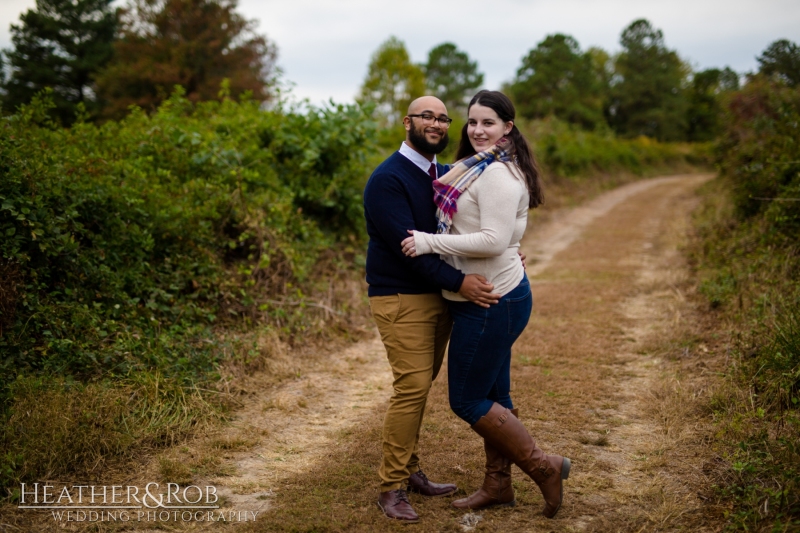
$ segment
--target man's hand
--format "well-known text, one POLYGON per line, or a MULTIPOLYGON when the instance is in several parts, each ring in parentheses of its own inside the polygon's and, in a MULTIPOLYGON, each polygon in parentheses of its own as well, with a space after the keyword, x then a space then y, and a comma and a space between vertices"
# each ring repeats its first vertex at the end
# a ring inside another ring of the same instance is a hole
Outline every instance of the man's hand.
POLYGON ((518 252, 518 254, 520 257, 522 263, 523 269, 526 269, 526 256, 524 253, 520 252, 518 252))
POLYGON ((460 289, 458 293, 463 297, 472 302, 487 309, 490 305, 498 303, 501 294, 492 293, 494 286, 490 283, 482 276, 475 274, 470 274, 465 276, 460 289))

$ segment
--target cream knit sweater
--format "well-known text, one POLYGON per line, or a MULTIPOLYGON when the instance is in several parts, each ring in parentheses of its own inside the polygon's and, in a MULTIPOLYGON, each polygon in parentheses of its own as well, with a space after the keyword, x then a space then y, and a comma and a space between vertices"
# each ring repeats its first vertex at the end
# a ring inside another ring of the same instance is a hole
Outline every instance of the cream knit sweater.
MULTIPOLYGON (((522 174, 516 166, 495 162, 488 166, 457 201, 458 211, 454 215, 450 234, 442 235, 414 231, 416 254, 439 253, 443 260, 466 274, 480 274, 494 285, 494 292, 505 295, 515 288, 522 279, 524 272, 518 252, 520 240, 526 228, 529 198, 522 174)), ((444 297, 449 300, 466 301, 459 294, 443 290, 444 297)))

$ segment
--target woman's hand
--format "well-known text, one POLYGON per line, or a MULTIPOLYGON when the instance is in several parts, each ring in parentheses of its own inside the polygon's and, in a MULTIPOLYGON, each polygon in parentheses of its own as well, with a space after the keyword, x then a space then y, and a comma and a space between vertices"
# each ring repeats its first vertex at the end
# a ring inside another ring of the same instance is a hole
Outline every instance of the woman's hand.
POLYGON ((411 236, 405 239, 401 243, 402 251, 406 256, 415 257, 417 256, 416 250, 415 241, 412 230, 407 230, 411 236))

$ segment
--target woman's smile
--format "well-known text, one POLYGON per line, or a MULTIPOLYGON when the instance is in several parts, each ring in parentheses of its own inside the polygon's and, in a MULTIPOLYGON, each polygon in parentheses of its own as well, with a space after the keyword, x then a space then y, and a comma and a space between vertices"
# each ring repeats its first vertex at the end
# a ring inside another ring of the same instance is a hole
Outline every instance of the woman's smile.
POLYGON ((489 107, 476 104, 469 108, 469 115, 467 127, 467 135, 472 146, 476 152, 484 151, 493 145, 498 141, 510 130, 513 125, 512 121, 506 122, 502 121, 495 110, 489 107))

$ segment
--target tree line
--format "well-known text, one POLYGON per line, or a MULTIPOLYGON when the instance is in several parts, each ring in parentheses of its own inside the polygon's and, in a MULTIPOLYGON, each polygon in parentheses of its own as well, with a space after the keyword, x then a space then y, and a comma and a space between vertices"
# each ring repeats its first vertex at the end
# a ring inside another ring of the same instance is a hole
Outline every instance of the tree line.
MULTIPOLYGON (((124 7, 113 9, 111 0, 37 0, 37 6, 21 15, 19 23, 11 26, 13 48, 0 55, 2 108, 12 113, 44 88, 52 87, 56 118, 68 125, 80 115, 90 119, 122 118, 133 104, 150 112, 169 96, 175 85, 183 86, 187 98, 193 102, 218 98, 224 80, 226 94, 235 97, 246 93, 258 101, 270 100, 277 78, 277 47, 268 38, 255 32, 253 22, 236 13, 237 0, 130 0, 124 7)), ((583 50, 574 37, 559 33, 547 36, 524 56, 514 76, 501 88, 512 97, 522 118, 535 119, 554 117, 587 131, 610 130, 623 137, 645 136, 664 141, 709 141, 719 134, 722 97, 739 89, 742 76, 728 67, 693 71, 688 62, 667 46, 662 31, 643 18, 624 28, 620 36, 621 52, 612 55, 597 46, 583 50)), ((484 77, 475 61, 449 41, 431 49, 424 64, 413 63, 403 41, 391 36, 373 54, 357 100, 372 105, 377 119, 386 126, 399 120, 411 99, 426 93, 438 95, 452 110, 463 110, 467 98, 483 85, 484 77)), ((771 43, 758 58, 759 71, 751 76, 773 77, 792 87, 800 84, 800 46, 785 39, 771 43)))
POLYGON ((116 119, 125 115, 132 104, 151 112, 171 94, 176 85, 182 86, 188 99, 193 102, 216 99, 224 79, 227 94, 236 97, 247 92, 256 100, 268 100, 275 81, 277 47, 265 37, 256 33, 254 24, 236 12, 236 0, 131 0, 122 8, 112 8, 112 0, 37 0, 36 7, 22 14, 19 23, 10 26, 13 49, 4 51, 5 72, 2 81, 2 106, 5 112, 13 112, 45 88, 51 88, 55 106, 54 115, 63 124, 71 124, 79 114, 89 118, 116 119))
MULTIPOLYGON (((557 118, 584 130, 610 130, 623 137, 645 136, 664 141, 710 141, 719 134, 723 97, 739 89, 742 76, 728 67, 693 71, 689 63, 666 45, 663 33, 644 18, 633 22, 623 30, 620 37, 621 51, 613 56, 601 48, 591 47, 583 51, 575 37, 559 33, 547 36, 524 56, 516 73, 502 88, 514 101, 520 116, 530 119, 557 118)), ((478 71, 477 63, 451 43, 442 43, 430 50, 426 64, 413 64, 403 42, 391 36, 373 55, 359 97, 360 102, 373 102, 378 115, 385 123, 399 120, 411 100, 426 92, 439 95, 450 109, 463 110, 466 101, 483 83, 483 74, 478 71)), ((800 46, 783 38, 770 44, 758 58, 759 71, 744 76, 747 80, 758 76, 776 79, 790 86, 800 85, 800 46)))

